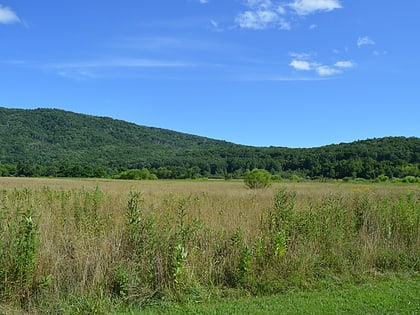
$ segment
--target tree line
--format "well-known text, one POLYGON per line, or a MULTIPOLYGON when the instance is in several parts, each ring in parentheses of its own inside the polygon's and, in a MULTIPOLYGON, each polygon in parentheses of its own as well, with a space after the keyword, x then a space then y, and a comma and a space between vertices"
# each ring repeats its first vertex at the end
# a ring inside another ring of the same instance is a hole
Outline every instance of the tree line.
POLYGON ((420 137, 388 137, 337 144, 313 148, 257 147, 238 145, 224 141, 211 139, 157 128, 146 127, 110 118, 91 116, 51 109, 23 110, 0 108, 0 176, 65 177, 97 177, 142 178, 146 177, 162 179, 209 178, 241 178, 248 170, 263 169, 280 178, 289 178, 296 177, 313 179, 324 178, 338 179, 349 178, 362 178, 366 179, 389 178, 420 177, 420 137))
POLYGON ((185 179, 208 178, 222 178, 227 179, 242 178, 247 171, 258 168, 266 170, 276 177, 288 179, 296 177, 307 179, 336 179, 361 178, 365 179, 390 178, 420 177, 419 163, 410 163, 403 161, 378 161, 371 158, 357 158, 346 160, 331 160, 323 163, 316 159, 307 158, 294 161, 283 160, 282 162, 268 158, 267 160, 260 159, 252 161, 228 159, 224 161, 215 161, 211 163, 204 163, 197 160, 197 165, 190 162, 183 164, 161 166, 157 164, 147 167, 143 164, 124 166, 125 165, 111 166, 89 163, 73 163, 66 161, 50 165, 45 165, 21 161, 17 163, 0 164, 0 176, 49 177, 111 178, 130 179, 185 179))

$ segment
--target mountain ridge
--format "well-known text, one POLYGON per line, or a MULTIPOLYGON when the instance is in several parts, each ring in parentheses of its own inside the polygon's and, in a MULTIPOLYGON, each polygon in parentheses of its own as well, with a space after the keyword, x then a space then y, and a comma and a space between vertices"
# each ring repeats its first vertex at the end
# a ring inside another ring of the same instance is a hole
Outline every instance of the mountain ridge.
POLYGON ((275 174, 285 175, 295 173, 308 177, 323 177, 340 178, 348 176, 370 178, 383 174, 390 176, 400 176, 404 167, 412 168, 414 176, 419 168, 420 156, 420 137, 384 137, 310 148, 264 147, 249 146, 160 128, 143 126, 109 117, 102 117, 49 108, 19 109, 0 107, 0 164, 14 165, 21 164, 37 165, 47 168, 59 168, 65 164, 79 167, 102 168, 107 175, 126 169, 147 169, 170 168, 193 169, 197 176, 222 175, 231 174, 238 177, 248 169, 257 167, 266 169, 275 174))

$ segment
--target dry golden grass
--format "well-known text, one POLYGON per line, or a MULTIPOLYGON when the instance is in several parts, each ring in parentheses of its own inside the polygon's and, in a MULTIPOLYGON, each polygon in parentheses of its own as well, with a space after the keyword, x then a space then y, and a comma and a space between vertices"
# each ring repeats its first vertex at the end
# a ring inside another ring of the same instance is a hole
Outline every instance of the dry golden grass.
MULTIPOLYGON (((0 201, 1 219, 5 222, 7 215, 18 223, 22 211, 29 209, 38 228, 38 242, 33 278, 24 281, 20 278, 2 290, 6 300, 24 300, 36 296, 46 296, 50 300, 64 299, 68 296, 81 294, 96 295, 100 292, 134 300, 140 299, 166 289, 178 291, 193 287, 241 287, 253 291, 273 291, 290 286, 313 286, 319 279, 350 278, 355 279, 380 272, 420 268, 415 258, 419 253, 420 185, 319 183, 315 182, 291 183, 276 183, 271 188, 260 190, 247 189, 242 181, 130 181, 99 179, 78 179, 0 178, 0 201), (293 204, 293 218, 274 231, 271 225, 283 214, 273 206, 273 198, 280 187, 297 194, 293 204), (128 201, 133 198, 132 192, 142 192, 138 207, 139 219, 134 225, 127 223, 128 201), (286 254, 275 256, 273 251, 281 242, 283 233, 286 254), (14 296, 13 288, 21 283, 23 296, 14 296), (186 257, 181 256, 181 249, 186 251, 186 257), (46 277, 50 277, 52 283, 47 283, 46 277)), ((12 239, 4 227, 0 239, 8 240, 12 239)), ((12 262, 3 255, 3 262, 12 262)))

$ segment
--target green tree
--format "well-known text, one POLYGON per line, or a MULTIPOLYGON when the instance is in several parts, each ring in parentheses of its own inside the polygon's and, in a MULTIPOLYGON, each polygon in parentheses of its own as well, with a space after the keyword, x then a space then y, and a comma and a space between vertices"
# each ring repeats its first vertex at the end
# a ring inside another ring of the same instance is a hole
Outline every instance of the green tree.
POLYGON ((133 169, 124 171, 116 175, 115 178, 119 179, 134 180, 144 180, 149 179, 151 175, 148 169, 142 168, 144 169, 133 169))
POLYGON ((267 171, 263 169, 259 169, 255 168, 251 171, 247 171, 244 177, 244 181, 247 186, 252 189, 256 189, 269 187, 272 183, 271 174, 267 171))

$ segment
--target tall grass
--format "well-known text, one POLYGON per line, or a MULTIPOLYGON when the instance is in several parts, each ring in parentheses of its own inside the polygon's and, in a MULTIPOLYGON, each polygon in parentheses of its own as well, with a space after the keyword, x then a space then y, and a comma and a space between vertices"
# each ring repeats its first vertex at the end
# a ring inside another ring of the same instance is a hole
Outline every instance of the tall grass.
POLYGON ((356 283, 393 273, 418 273, 420 269, 420 191, 418 186, 398 186, 397 190, 390 186, 320 186, 306 184, 255 191, 247 189, 241 183, 211 182, 207 183, 167 182, 122 184, 118 182, 64 181, 25 182, 28 188, 19 187, 13 178, 15 189, 5 184, 0 196, 0 304, 16 304, 23 309, 35 311, 47 305, 58 313, 63 304, 68 305, 71 313, 98 313, 102 311, 100 301, 111 300, 142 305, 155 299, 202 300, 213 294, 268 294, 281 292, 291 289, 314 288, 345 283, 356 283))

